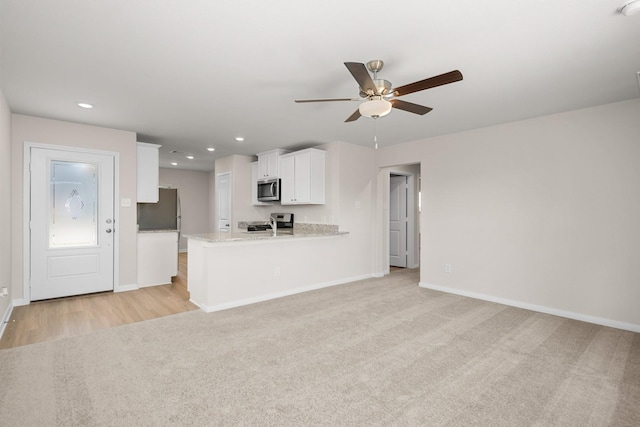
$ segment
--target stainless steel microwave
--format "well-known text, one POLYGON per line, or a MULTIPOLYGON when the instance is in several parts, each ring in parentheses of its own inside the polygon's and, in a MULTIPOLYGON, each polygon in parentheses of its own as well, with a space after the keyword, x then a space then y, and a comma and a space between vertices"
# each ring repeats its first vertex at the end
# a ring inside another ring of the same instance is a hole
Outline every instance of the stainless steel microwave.
POLYGON ((280 201, 280 179, 276 178, 265 178, 267 179, 262 179, 257 182, 257 197, 258 201, 264 202, 271 201, 280 201))

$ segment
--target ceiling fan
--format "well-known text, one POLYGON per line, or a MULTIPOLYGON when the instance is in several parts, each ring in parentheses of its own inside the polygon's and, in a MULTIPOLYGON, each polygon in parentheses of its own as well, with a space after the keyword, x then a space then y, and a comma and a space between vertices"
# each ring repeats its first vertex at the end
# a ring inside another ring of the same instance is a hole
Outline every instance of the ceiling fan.
POLYGON ((377 78, 377 74, 382 68, 384 64, 382 60, 371 60, 365 64, 353 62, 344 62, 345 65, 359 85, 360 93, 360 98, 339 98, 294 100, 298 103, 348 101, 363 101, 355 112, 344 121, 351 122, 362 116, 376 119, 386 115, 394 108, 421 115, 431 112, 432 108, 401 100, 395 98, 405 95, 458 81, 463 79, 461 72, 457 70, 442 74, 409 84, 394 88, 389 81, 377 78), (370 75, 369 71, 373 73, 373 79, 370 75))

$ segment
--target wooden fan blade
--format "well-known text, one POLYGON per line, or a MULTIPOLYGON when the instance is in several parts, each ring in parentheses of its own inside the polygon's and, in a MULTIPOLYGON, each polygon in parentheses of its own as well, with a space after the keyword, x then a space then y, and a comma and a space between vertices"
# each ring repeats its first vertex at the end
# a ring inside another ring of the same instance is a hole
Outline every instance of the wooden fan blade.
POLYGON ((423 115, 433 110, 432 108, 413 103, 407 102, 402 100, 394 99, 390 101, 392 105, 392 107, 409 112, 421 115, 423 115))
POLYGON ((361 115, 359 111, 359 109, 356 109, 354 113, 345 120, 345 123, 354 121, 361 117, 361 115))
POLYGON ((371 77, 364 64, 360 63, 350 62, 344 62, 345 65, 359 85, 360 88, 366 93, 373 94, 377 94, 377 89, 371 77))
POLYGON ((295 100, 296 103, 304 103, 319 102, 323 102, 344 101, 360 101, 363 99, 359 98, 330 98, 328 99, 311 99, 295 100))
POLYGON ((431 88, 459 81, 463 79, 461 72, 457 70, 429 78, 399 87, 394 89, 394 96, 401 96, 431 88))

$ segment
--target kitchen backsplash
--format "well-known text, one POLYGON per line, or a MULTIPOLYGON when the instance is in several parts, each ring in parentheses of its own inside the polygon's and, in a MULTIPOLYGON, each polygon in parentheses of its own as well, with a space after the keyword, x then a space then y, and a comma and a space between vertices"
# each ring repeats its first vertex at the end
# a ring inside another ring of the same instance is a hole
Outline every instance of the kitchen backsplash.
POLYGON ((303 223, 294 223, 294 231, 298 230, 311 233, 320 232, 339 232, 339 225, 327 224, 303 223))

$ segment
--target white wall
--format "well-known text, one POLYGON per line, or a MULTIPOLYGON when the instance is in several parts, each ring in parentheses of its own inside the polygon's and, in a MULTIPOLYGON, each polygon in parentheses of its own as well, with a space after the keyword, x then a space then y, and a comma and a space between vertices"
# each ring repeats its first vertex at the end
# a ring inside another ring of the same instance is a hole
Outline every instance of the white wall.
MULTIPOLYGON (((205 172, 163 168, 159 169, 159 182, 161 186, 167 186, 178 189, 181 205, 181 228, 182 234, 192 234, 207 233, 209 230, 209 172, 205 172)), ((187 251, 187 240, 181 237, 178 250, 183 251, 187 251)))
POLYGON ((208 223, 208 227, 207 231, 212 232, 216 230, 216 207, 215 203, 216 199, 216 193, 215 188, 216 184, 215 177, 215 171, 210 171, 208 180, 209 208, 210 213, 208 223))
MULTIPOLYGON (((23 150, 24 142, 59 145, 118 152, 120 165, 119 176, 119 197, 136 201, 136 134, 131 132, 14 114, 12 118, 12 136, 11 161, 13 166, 12 173, 11 219, 12 245, 12 260, 11 269, 12 277, 13 299, 24 302, 23 283, 23 227, 28 216, 23 211, 23 150)), ((119 212, 119 286, 124 287, 135 286, 137 278, 136 252, 137 248, 136 206, 134 202, 131 207, 120 207, 119 212)))
MULTIPOLYGON (((4 208, 0 210, 0 287, 8 287, 10 294, 6 297, 0 297, 0 322, 4 321, 10 309, 11 292, 11 211, 8 207, 11 195, 11 114, 5 98, 0 90, 0 200, 3 201, 4 208)), ((0 333, 4 326, 0 325, 0 333)))
POLYGON ((640 262, 640 99, 627 101, 397 145, 378 150, 376 159, 379 167, 416 162, 421 162, 423 206, 421 217, 422 234, 421 281, 423 285, 545 309, 576 317, 640 331, 640 262), (453 265, 451 274, 444 273, 445 263, 453 265))
POLYGON ((251 162, 255 159, 253 156, 233 155, 215 161, 215 172, 212 172, 212 178, 213 188, 211 192, 214 198, 212 205, 213 206, 212 215, 214 222, 214 230, 217 230, 217 202, 215 189, 216 181, 216 175, 224 173, 231 172, 231 221, 232 231, 238 231, 238 221, 253 220, 261 220, 260 216, 261 212, 256 207, 251 205, 251 162))

